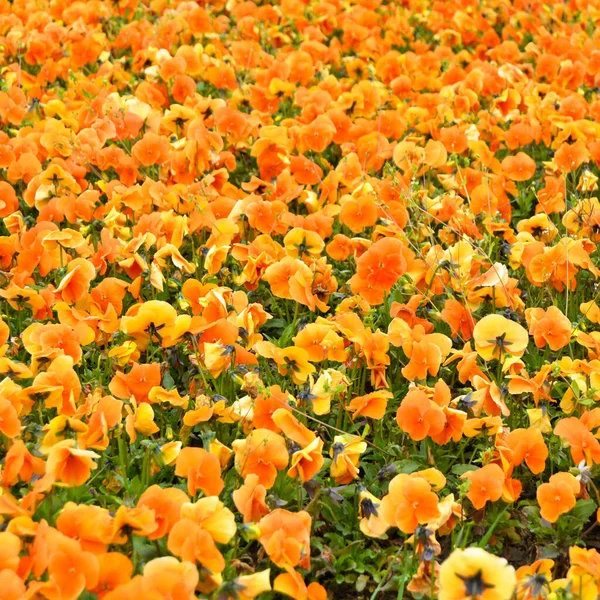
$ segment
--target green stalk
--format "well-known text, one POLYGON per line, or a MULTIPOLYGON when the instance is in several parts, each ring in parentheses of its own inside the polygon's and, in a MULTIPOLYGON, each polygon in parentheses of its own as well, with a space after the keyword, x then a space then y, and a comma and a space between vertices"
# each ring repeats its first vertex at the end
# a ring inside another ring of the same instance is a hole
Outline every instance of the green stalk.
POLYGON ((118 438, 118 444, 119 462, 121 469, 123 480, 124 486, 127 487, 128 475, 128 470, 127 449, 121 433, 118 438))

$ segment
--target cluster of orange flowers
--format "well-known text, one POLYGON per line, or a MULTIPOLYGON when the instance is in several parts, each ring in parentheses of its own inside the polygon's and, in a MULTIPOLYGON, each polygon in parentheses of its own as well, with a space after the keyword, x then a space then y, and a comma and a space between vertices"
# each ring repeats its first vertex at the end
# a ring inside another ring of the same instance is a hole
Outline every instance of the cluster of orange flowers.
POLYGON ((247 599, 275 593, 305 600, 409 593, 444 600, 595 599, 600 592, 600 553, 593 547, 600 493, 595 483, 600 472, 600 199, 600 4, 595 0, 460 0, 255 0, 0 0, 0 599, 247 599), (336 560, 349 550, 336 546, 336 516, 343 540, 390 555, 389 564, 361 580, 336 578, 336 560))

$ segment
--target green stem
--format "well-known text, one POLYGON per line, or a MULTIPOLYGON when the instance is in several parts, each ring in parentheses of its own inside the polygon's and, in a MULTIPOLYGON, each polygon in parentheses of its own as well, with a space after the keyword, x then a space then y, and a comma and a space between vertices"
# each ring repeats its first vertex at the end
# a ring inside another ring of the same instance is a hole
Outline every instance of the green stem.
POLYGON ((478 546, 483 549, 488 542, 501 519, 508 509, 508 505, 499 513, 494 521, 488 529, 483 537, 480 541, 478 546))
POLYGON ((127 487, 128 477, 128 472, 127 449, 125 443, 122 436, 122 431, 118 438, 118 444, 119 462, 121 469, 123 480, 124 486, 127 487))
POLYGON ((297 495, 298 511, 302 511, 302 487, 300 478, 298 476, 297 481, 297 495))
POLYGON ((146 490, 148 487, 150 479, 150 462, 151 452, 147 448, 144 454, 142 470, 142 490, 146 490))
POLYGON ((404 596, 404 592, 408 575, 409 569, 412 565, 412 557, 407 561, 405 555, 405 561, 403 569, 400 578, 398 588, 398 592, 397 599, 402 600, 404 596))
POLYGON ((382 576, 380 581, 378 585, 372 594, 369 600, 376 600, 379 596, 379 594, 387 583, 389 579, 389 575, 392 568, 393 568, 394 564, 398 558, 399 554, 405 549, 402 546, 395 555, 391 562, 388 568, 382 576))

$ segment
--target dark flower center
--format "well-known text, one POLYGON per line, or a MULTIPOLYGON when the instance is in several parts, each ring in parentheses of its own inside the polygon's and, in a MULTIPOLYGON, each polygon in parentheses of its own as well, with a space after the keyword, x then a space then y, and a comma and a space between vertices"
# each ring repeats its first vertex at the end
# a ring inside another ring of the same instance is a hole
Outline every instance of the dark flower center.
POLYGON ((456 575, 464 582, 465 588, 465 595, 472 598, 475 598, 481 595, 488 589, 495 586, 486 583, 483 579, 481 569, 474 575, 469 577, 467 576, 456 575))
POLYGON ((334 460, 341 454, 343 453, 346 447, 346 445, 342 443, 338 442, 332 446, 332 448, 334 456, 334 460))
POLYGON ((506 346, 510 345, 510 342, 506 341, 505 336, 506 338, 506 333, 504 333, 499 336, 496 337, 495 342, 496 346, 502 351, 505 351, 506 347, 506 346))
POLYGON ((377 516, 378 514, 377 508, 379 505, 374 503, 370 498, 363 498, 361 501, 361 509, 364 517, 368 518, 372 516, 377 516))
POLYGON ((544 589, 549 587, 548 581, 545 575, 541 573, 537 573, 534 575, 529 576, 524 586, 530 588, 532 597, 536 597, 542 595, 544 589))

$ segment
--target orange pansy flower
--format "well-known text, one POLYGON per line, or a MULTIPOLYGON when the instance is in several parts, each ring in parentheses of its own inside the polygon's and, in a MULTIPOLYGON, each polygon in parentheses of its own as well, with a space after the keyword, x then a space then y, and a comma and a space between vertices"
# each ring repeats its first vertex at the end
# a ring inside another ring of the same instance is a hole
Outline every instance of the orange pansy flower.
POLYGON ((438 518, 440 514, 437 495, 431 491, 431 484, 420 476, 414 476, 403 474, 399 474, 390 481, 388 494, 382 498, 380 510, 383 517, 391 526, 395 526, 405 533, 414 533, 419 525, 423 525, 438 518))
POLYGON ((501 315, 491 314, 478 321, 473 331, 473 335, 475 343, 475 349, 482 358, 487 361, 494 359, 504 361, 507 355, 518 357, 522 356, 528 344, 529 338, 526 330, 519 324, 501 315))
POLYGON ((221 477, 221 467, 218 458, 214 455, 201 448, 191 447, 186 447, 181 450, 177 457, 176 462, 175 473, 177 476, 186 478, 188 483, 188 492, 193 498, 200 489, 206 496, 218 496, 224 487, 224 483, 221 477))
POLYGON ((508 179, 519 182, 527 181, 533 177, 537 165, 533 159, 523 152, 520 152, 513 156, 507 156, 502 162, 502 170, 508 179))
POLYGON ((538 348, 544 348, 547 344, 554 352, 566 346, 570 342, 572 331, 572 325, 568 318, 556 306, 551 306, 546 310, 539 308, 530 308, 525 311, 526 318, 529 326, 529 330, 534 339, 535 343, 538 348))
POLYGON ((278 471, 283 469, 288 465, 289 457, 285 441, 280 435, 265 429, 256 429, 244 440, 235 440, 232 445, 235 455, 235 469, 244 477, 253 473, 257 475, 261 484, 267 489, 273 487, 278 471))
POLYGON ((576 495, 578 495, 580 490, 580 485, 576 478, 569 473, 557 473, 550 477, 549 482, 541 484, 537 489, 536 496, 540 507, 541 517, 552 523, 556 522, 560 515, 567 513, 576 505, 576 495))
POLYGON ((419 389, 415 388, 410 390, 401 403, 396 414, 396 420, 400 428, 407 433, 414 440, 418 441, 423 439, 429 435, 434 436, 438 434, 444 429, 446 418, 443 411, 436 403, 429 399, 425 392, 419 389))
POLYGON ((90 476, 92 470, 97 469, 97 464, 93 461, 100 456, 93 451, 77 449, 75 440, 67 439, 57 443, 50 449, 47 460, 46 473, 53 477, 56 482, 69 487, 78 486, 84 484, 90 476))
POLYGON ((312 518, 305 510, 295 513, 282 509, 276 509, 262 518, 258 524, 260 535, 259 540, 273 563, 283 568, 299 566, 306 569, 310 569, 310 533, 312 518))
POLYGON ((513 456, 512 460, 515 466, 520 465, 524 461, 527 465, 533 474, 544 472, 546 461, 548 457, 548 449, 543 439, 542 433, 536 427, 531 427, 527 429, 516 429, 510 432, 505 440, 506 445, 513 451, 513 456))
POLYGON ((489 502, 495 502, 501 498, 503 493, 503 487, 505 480, 505 475, 501 467, 495 464, 489 464, 474 471, 468 471, 461 477, 470 481, 470 485, 467 496, 471 501, 476 509, 481 509, 489 502))
POLYGON ((252 473, 247 475, 242 486, 233 491, 232 495, 235 506, 242 515, 244 523, 257 522, 270 511, 265 502, 266 496, 266 489, 259 481, 258 475, 252 473))

